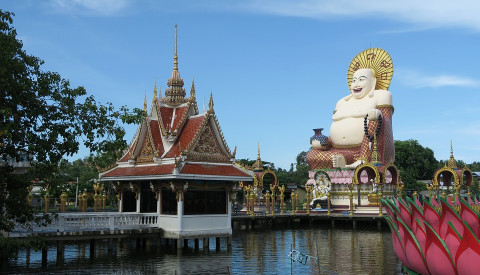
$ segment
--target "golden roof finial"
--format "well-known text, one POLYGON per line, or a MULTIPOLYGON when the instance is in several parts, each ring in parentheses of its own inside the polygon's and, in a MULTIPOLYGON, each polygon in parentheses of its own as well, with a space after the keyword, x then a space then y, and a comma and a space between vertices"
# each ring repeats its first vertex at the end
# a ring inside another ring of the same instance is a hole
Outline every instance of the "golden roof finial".
POLYGON ((261 160, 260 154, 260 150, 259 141, 258 143, 258 148, 257 159, 255 163, 253 165, 254 171, 263 171, 263 164, 261 160))
POLYGON ((195 98, 195 89, 194 80, 193 78, 190 92, 191 96, 189 97, 194 98, 195 98))
POLYGON ((213 90, 211 90, 211 92, 209 102, 209 109, 212 109, 214 105, 213 100, 213 90))
POLYGON ((176 70, 178 70, 178 64, 177 47, 177 24, 175 24, 175 37, 174 54, 174 65, 173 69, 176 70))
POLYGON ((168 79, 167 83, 168 87, 165 91, 165 98, 162 99, 163 104, 164 103, 176 105, 181 104, 186 102, 185 95, 185 90, 183 87, 184 83, 182 78, 180 76, 178 69, 177 43, 177 26, 175 23, 175 27, 174 60, 174 64, 172 73, 171 78, 168 79))
POLYGON ((456 160, 455 160, 453 152, 453 143, 451 139, 451 151, 450 158, 448 162, 448 167, 453 169, 457 168, 456 160))
POLYGON ((157 98, 157 92, 156 77, 155 79, 154 85, 153 96, 153 100, 154 102, 157 98))
POLYGON ((144 106, 144 112, 148 111, 147 110, 147 103, 146 90, 145 91, 144 106))
POLYGON ((258 140, 257 149, 258 147, 257 160, 258 160, 262 159, 260 157, 260 149, 259 142, 258 140))

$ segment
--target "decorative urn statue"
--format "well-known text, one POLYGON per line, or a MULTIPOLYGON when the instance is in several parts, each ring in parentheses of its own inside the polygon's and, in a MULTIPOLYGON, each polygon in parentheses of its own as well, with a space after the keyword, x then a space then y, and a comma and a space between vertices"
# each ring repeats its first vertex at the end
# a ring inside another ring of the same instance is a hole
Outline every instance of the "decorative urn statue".
POLYGON ((313 149, 314 148, 315 149, 326 150, 328 145, 328 137, 322 134, 322 132, 323 128, 312 129, 315 133, 310 139, 310 143, 313 149))

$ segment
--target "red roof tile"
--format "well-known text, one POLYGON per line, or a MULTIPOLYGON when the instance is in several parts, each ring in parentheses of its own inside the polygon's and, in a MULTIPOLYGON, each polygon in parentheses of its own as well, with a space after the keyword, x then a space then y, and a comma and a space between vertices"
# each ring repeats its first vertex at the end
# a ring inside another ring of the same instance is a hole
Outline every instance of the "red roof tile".
POLYGON ((187 110, 187 106, 183 106, 183 107, 176 108, 175 115, 175 117, 172 129, 173 130, 178 129, 176 128, 182 125, 179 125, 180 121, 181 120, 183 115, 187 110))
POLYGON ((164 151, 164 148, 160 131, 159 125, 157 121, 152 121, 154 120, 150 121, 150 125, 151 133, 153 141, 155 148, 158 152, 159 157, 160 156, 163 155, 164 151))
POLYGON ((197 116, 199 117, 190 118, 187 120, 176 141, 172 147, 164 157, 169 158, 181 155, 180 154, 179 143, 184 151, 192 141, 196 134, 199 130, 199 128, 204 120, 206 116, 197 116))
POLYGON ((161 119, 163 123, 165 129, 169 129, 173 113, 173 108, 166 107, 162 106, 161 108, 160 106, 160 111, 161 119))
POLYGON ((108 177, 131 176, 135 176, 158 175, 172 174, 175 165, 173 164, 166 164, 162 165, 151 165, 145 166, 123 167, 117 167, 112 170, 101 176, 103 178, 108 177))
POLYGON ((232 176, 251 177, 251 176, 243 172, 237 168, 232 165, 216 165, 198 164, 187 163, 183 167, 180 173, 183 174, 192 174, 209 175, 228 176, 232 176))

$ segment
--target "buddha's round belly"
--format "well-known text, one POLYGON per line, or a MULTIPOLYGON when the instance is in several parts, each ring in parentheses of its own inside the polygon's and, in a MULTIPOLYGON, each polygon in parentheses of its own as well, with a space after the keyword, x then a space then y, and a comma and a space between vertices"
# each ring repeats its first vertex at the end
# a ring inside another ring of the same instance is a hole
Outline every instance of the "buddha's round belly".
POLYGON ((350 145, 357 145, 361 144, 363 138, 364 132, 364 118, 347 118, 337 121, 333 121, 330 130, 330 136, 333 143, 335 145, 345 146, 350 145))

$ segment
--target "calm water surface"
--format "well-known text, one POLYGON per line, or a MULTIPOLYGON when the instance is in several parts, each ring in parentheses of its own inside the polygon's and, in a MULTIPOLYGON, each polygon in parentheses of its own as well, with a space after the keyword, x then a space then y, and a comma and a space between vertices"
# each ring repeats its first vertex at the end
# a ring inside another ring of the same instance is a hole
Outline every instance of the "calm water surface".
POLYGON ((60 267, 56 262, 56 246, 49 247, 48 256, 48 265, 46 270, 41 270, 41 253, 32 251, 28 263, 26 250, 19 252, 17 260, 10 260, 9 273, 80 274, 230 274, 299 274, 400 274, 400 262, 392 250, 391 235, 388 230, 379 232, 375 229, 359 229, 353 230, 348 226, 332 229, 328 227, 314 226, 302 228, 297 224, 294 228, 285 227, 261 228, 251 231, 234 230, 231 252, 227 250, 225 241, 222 237, 220 252, 215 250, 215 239, 210 239, 210 251, 204 251, 200 240, 200 250, 195 250, 193 241, 189 241, 189 248, 183 250, 179 254, 172 241, 168 247, 164 242, 159 244, 156 240, 147 240, 145 247, 137 247, 135 240, 115 241, 112 251, 108 252, 107 240, 97 242, 95 258, 90 260, 89 243, 65 243, 65 261, 60 267), (292 248, 306 255, 310 255, 319 259, 318 264, 313 260, 304 265, 297 262, 292 262, 288 255, 292 248))

